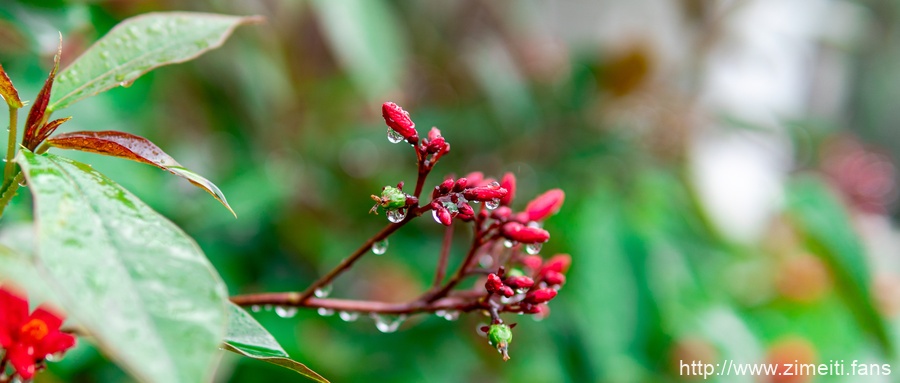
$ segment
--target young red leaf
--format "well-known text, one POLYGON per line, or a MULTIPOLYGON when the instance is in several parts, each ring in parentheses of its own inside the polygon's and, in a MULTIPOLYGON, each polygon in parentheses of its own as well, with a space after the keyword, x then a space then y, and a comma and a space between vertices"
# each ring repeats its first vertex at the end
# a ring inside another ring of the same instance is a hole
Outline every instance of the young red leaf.
POLYGON ((23 105, 22 101, 19 98, 18 93, 16 89, 13 85, 11 81, 1 65, 0 66, 0 94, 11 108, 21 108, 23 105))
POLYGON ((236 216, 220 189, 214 184, 205 178, 185 168, 156 145, 142 137, 119 131, 81 131, 61 134, 47 140, 49 145, 63 149, 71 149, 100 154, 127 159, 152 165, 184 178, 210 193, 236 216))
POLYGON ((23 138, 23 143, 29 150, 33 150, 41 142, 37 139, 38 131, 44 121, 48 103, 49 103, 52 88, 57 71, 58 71, 62 48, 62 42, 60 37, 60 42, 56 56, 54 58, 54 66, 31 107, 25 125, 26 129, 23 138))

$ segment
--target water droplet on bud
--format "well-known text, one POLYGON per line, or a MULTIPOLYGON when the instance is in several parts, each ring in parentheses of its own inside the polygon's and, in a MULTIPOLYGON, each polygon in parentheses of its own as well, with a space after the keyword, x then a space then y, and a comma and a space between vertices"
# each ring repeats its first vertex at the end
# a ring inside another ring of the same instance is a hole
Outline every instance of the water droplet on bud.
POLYGON ((251 307, 251 311, 254 312, 260 312, 261 308, 259 305, 252 305, 251 307))
POLYGON ((433 218, 438 224, 442 224, 442 223, 438 215, 438 211, 436 210, 432 210, 432 214, 433 218))
POLYGON ((525 246, 526 253, 532 255, 538 254, 541 251, 542 247, 542 243, 530 243, 525 246))
POLYGON ((450 321, 454 321, 458 319, 460 315, 460 312, 456 310, 448 310, 443 313, 442 317, 446 320, 450 321))
POLYGON ((322 286, 314 290, 314 295, 318 298, 327 298, 333 290, 333 286, 331 284, 327 284, 327 285, 322 286))
POLYGON ((359 316, 359 312, 341 311, 338 314, 341 320, 342 320, 346 322, 352 322, 357 320, 359 316))
POLYGON ((485 208, 492 210, 498 208, 500 204, 500 199, 496 198, 493 199, 489 201, 485 201, 485 208))
POLYGON ((390 222, 394 223, 398 223, 404 220, 406 216, 406 212, 405 209, 397 209, 395 210, 388 210, 386 213, 387 218, 390 222))
POLYGON ((385 253, 387 249, 389 244, 388 239, 383 239, 383 240, 373 243, 371 250, 374 254, 379 255, 381 255, 385 253))
POLYGON ((388 141, 395 144, 400 142, 404 140, 404 138, 401 134, 390 128, 388 128, 387 131, 387 135, 388 141))
POLYGON ((275 312, 279 317, 286 318, 290 318, 294 317, 297 313, 298 309, 296 307, 292 307, 276 306, 275 308, 275 312))
POLYGON ((332 316, 334 314, 334 310, 327 308, 321 307, 317 309, 317 313, 321 316, 326 317, 332 316))
POLYGON ((385 333, 392 333, 397 331, 402 323, 406 318, 406 315, 402 314, 400 315, 382 314, 372 313, 371 316, 375 323, 376 327, 380 332, 385 333))
POLYGON ((511 248, 515 246, 516 244, 516 242, 508 239, 505 239, 503 243, 503 246, 506 248, 511 248))
POLYGON ((263 309, 266 311, 271 311, 273 307, 273 306, 269 304, 265 304, 267 305, 264 305, 263 309))

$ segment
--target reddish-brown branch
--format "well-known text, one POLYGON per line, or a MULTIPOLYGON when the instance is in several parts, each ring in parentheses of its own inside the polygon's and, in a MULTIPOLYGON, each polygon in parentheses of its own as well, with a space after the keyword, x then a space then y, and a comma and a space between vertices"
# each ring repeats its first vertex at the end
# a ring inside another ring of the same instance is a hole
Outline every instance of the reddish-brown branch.
POLYGON ((446 269, 453 237, 453 225, 446 227, 441 250, 433 283, 432 288, 437 288, 446 276, 446 269))
POLYGON ((473 239, 472 244, 466 256, 454 275, 444 286, 439 289, 426 293, 422 299, 428 302, 433 302, 445 296, 468 275, 468 272, 479 248, 485 244, 476 230, 476 234, 473 239))
POLYGON ((466 312, 478 309, 488 309, 488 302, 482 302, 479 298, 485 295, 483 291, 472 290, 457 293, 431 302, 427 302, 421 299, 405 303, 392 303, 360 300, 311 298, 301 301, 301 294, 296 292, 250 294, 231 297, 232 302, 241 306, 259 306, 266 305, 290 307, 324 308, 339 311, 370 313, 399 314, 411 314, 444 310, 456 310, 466 312))

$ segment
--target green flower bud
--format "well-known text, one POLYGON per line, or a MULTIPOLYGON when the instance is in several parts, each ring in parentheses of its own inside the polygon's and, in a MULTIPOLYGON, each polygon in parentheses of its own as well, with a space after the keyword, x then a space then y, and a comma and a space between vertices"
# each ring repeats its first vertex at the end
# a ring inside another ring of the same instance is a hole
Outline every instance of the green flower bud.
POLYGON ((491 325, 488 331, 488 336, 490 344, 498 348, 508 346, 512 339, 512 333, 511 329, 508 325, 504 324, 495 324, 491 325))
POLYGON ((489 327, 488 334, 489 343, 496 348, 503 356, 504 361, 509 360, 508 351, 508 347, 512 339, 512 332, 510 327, 505 324, 494 324, 489 327))
POLYGON ((398 188, 390 186, 386 186, 383 190, 381 196, 381 207, 387 210, 391 210, 399 208, 405 207, 407 198, 405 193, 404 193, 398 188))

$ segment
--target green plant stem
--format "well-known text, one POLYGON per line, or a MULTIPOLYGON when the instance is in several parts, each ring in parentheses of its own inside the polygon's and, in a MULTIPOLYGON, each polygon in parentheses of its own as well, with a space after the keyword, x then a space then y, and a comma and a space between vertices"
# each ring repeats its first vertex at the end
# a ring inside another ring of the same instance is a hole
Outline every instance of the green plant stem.
POLYGON ((24 174, 20 171, 10 180, 8 184, 4 184, 2 189, 0 189, 0 217, 2 217, 6 207, 8 206, 13 196, 15 196, 20 184, 24 179, 24 174))
POLYGON ((4 176, 4 180, 8 180, 13 177, 14 167, 13 160, 15 153, 15 146, 17 138, 17 124, 18 108, 9 105, 9 118, 10 122, 8 132, 8 142, 6 158, 6 162, 4 176))

